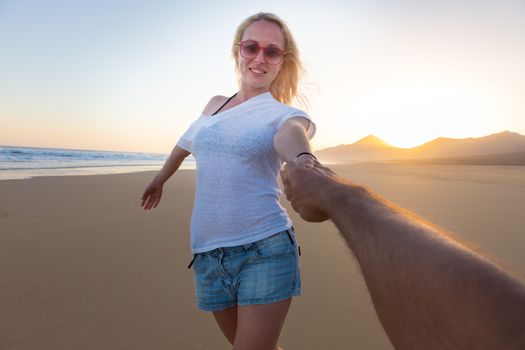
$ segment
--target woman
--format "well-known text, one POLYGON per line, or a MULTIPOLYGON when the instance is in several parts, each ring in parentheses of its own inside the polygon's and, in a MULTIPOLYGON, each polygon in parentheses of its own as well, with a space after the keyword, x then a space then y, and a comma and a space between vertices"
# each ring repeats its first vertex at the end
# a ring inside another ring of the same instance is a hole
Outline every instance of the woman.
POLYGON ((301 166, 313 166, 315 158, 310 152, 308 140, 315 133, 315 126, 305 112, 287 105, 296 96, 301 69, 297 47, 288 28, 280 18, 270 13, 259 13, 246 19, 237 30, 232 49, 239 81, 239 91, 231 97, 218 96, 212 97, 200 116, 182 136, 160 171, 146 189, 142 197, 142 206, 147 210, 157 206, 161 198, 163 185, 188 155, 193 154, 196 160, 196 192, 191 224, 191 238, 196 294, 200 309, 212 312, 221 330, 235 349, 279 349, 277 342, 293 296, 299 295, 301 287, 298 260, 298 252, 291 221, 286 212, 279 204, 280 192, 277 179, 282 162, 295 160, 301 166))

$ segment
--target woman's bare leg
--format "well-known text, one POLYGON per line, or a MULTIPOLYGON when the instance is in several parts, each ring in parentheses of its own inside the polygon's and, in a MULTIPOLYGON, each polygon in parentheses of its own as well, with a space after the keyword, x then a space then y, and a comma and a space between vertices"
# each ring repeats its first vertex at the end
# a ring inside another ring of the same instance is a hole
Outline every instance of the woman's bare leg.
POLYGON ((233 346, 236 333, 237 323, 237 319, 238 307, 234 307, 216 312, 213 312, 214 317, 220 328, 223 333, 230 343, 233 346))
POLYGON ((287 315, 291 302, 291 298, 282 301, 270 304, 242 306, 238 307, 236 331, 233 347, 234 350, 269 350, 280 349, 277 345, 281 330, 287 315))

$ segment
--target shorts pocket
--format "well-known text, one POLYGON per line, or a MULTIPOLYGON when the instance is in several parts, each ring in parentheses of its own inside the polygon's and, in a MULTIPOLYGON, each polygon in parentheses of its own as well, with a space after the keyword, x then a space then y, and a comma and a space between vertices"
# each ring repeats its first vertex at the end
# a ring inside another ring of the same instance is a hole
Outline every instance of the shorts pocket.
POLYGON ((288 235, 285 230, 284 232, 270 237, 266 239, 260 241, 257 247, 257 254, 260 256, 268 256, 289 255, 293 255, 295 251, 294 246, 288 235))

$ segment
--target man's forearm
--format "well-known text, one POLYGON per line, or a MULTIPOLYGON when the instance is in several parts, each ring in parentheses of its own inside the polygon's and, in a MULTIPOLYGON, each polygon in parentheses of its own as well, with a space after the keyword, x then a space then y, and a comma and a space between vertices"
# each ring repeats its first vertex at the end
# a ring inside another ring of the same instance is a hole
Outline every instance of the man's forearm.
POLYGON ((359 262, 377 312, 386 331, 396 348, 405 349, 434 349, 455 348, 466 349, 525 348, 525 291, 522 285, 499 268, 456 241, 439 229, 412 214, 395 206, 364 188, 339 179, 330 183, 331 189, 325 189, 325 193, 331 194, 325 209, 341 232, 359 262))

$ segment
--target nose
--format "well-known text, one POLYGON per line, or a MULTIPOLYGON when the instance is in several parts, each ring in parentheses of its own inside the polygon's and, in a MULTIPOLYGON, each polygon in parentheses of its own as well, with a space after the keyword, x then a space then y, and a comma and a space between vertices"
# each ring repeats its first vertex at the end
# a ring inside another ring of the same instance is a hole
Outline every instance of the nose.
POLYGON ((266 62, 265 57, 264 49, 262 48, 260 48, 259 51, 254 59, 257 62, 266 62))

